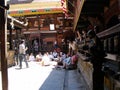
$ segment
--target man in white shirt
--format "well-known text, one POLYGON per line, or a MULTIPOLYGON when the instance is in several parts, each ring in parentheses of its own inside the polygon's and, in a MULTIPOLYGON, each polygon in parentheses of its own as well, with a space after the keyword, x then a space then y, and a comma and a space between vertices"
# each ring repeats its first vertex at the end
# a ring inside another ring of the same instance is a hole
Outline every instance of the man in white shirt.
POLYGON ((26 64, 26 68, 28 68, 28 63, 26 59, 26 50, 29 48, 25 47, 25 41, 22 40, 20 45, 19 46, 19 58, 20 66, 19 64, 21 70, 22 68, 22 64, 23 58, 26 64))

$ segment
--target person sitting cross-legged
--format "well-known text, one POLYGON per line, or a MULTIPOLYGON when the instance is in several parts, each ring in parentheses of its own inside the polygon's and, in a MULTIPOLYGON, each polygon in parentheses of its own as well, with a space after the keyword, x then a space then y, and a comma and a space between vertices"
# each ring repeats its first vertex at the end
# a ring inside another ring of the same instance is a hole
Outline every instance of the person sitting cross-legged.
POLYGON ((68 69, 76 69, 77 68, 78 56, 76 55, 72 55, 71 57, 68 53, 67 58, 66 57, 63 61, 63 68, 68 69))
POLYGON ((47 52, 45 52, 42 58, 43 66, 49 66, 50 64, 50 60, 49 53, 47 52))
POLYGON ((40 51, 36 56, 36 61, 38 62, 42 61, 42 55, 40 51))
POLYGON ((71 64, 71 57, 68 53, 67 56, 63 61, 63 67, 65 70, 67 66, 71 64))
POLYGON ((35 61, 35 58, 32 52, 29 57, 29 61, 35 61))

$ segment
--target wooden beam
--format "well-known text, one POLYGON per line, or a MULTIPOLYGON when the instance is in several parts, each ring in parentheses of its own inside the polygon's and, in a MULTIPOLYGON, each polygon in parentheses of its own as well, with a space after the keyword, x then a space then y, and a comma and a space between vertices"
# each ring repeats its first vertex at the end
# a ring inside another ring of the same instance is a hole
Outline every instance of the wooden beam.
POLYGON ((75 31, 77 25, 81 12, 83 5, 85 1, 86 0, 77 0, 75 10, 74 20, 74 24, 73 31, 75 31))
MULTIPOLYGON (((7 45, 7 33, 5 32, 7 32, 6 17, 6 12, 5 14, 6 10, 2 8, 0 8, 0 37, 1 35, 0 42, 0 46, 2 55, 0 55, 1 57, 1 61, 0 59, 1 63, 1 67, 2 81, 2 90, 8 90, 8 79, 7 64, 7 47, 6 49, 7 45)), ((5 6, 5 0, 1 0, 0 2, 0 6, 5 6)))
POLYGON ((8 21, 8 23, 11 23, 12 19, 13 21, 14 26, 21 28, 27 28, 27 24, 26 26, 25 23, 18 20, 13 17, 12 18, 9 14, 7 17, 8 21))

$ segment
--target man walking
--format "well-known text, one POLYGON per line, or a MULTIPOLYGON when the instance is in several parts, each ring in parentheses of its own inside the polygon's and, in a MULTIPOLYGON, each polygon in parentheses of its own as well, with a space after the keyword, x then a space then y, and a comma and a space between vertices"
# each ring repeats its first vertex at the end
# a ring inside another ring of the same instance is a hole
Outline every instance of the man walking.
POLYGON ((22 40, 19 46, 19 58, 20 66, 19 64, 21 70, 22 68, 22 64, 23 58, 26 64, 26 68, 28 68, 28 63, 26 59, 26 50, 29 48, 25 47, 25 42, 26 41, 22 40))

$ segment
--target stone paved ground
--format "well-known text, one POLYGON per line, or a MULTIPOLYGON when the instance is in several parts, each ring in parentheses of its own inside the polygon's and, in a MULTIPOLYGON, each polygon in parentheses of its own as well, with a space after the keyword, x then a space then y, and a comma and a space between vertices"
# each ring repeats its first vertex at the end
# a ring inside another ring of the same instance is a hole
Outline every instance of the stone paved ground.
MULTIPOLYGON (((23 69, 19 69, 18 66, 10 67, 8 70, 9 86, 9 90, 87 90, 86 87, 86 86, 83 79, 80 74, 78 75, 77 76, 77 71, 75 70, 69 70, 59 69, 55 69, 55 66, 54 65, 46 66, 42 66, 39 64, 35 62, 29 62, 29 66, 30 66, 29 68, 25 68, 24 63, 23 64, 23 69)), ((2 90, 1 85, 0 83, 0 90, 2 90)))

